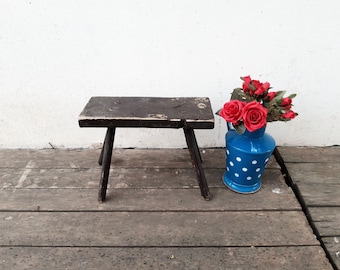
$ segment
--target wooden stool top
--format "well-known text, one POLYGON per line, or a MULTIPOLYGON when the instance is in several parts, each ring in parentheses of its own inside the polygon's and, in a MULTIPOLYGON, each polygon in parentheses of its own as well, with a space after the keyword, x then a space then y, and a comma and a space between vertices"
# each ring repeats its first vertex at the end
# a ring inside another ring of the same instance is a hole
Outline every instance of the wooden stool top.
POLYGON ((171 98, 149 97, 92 97, 87 104, 79 116, 79 123, 80 127, 138 127, 161 128, 178 128, 187 127, 195 129, 212 129, 214 126, 214 118, 209 98, 205 97, 183 97, 171 98))

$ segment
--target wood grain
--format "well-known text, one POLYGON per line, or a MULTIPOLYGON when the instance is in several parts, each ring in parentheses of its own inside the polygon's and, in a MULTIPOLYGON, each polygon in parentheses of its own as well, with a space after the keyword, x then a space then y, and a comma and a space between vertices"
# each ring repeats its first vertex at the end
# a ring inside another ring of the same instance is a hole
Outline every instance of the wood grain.
MULTIPOLYGON (((96 199, 100 172, 97 162, 101 149, 63 150, 50 149, 38 150, 0 150, 0 243, 1 269, 189 269, 332 269, 301 208, 291 188, 287 186, 278 165, 272 158, 263 176, 263 185, 260 191, 251 195, 241 195, 228 190, 220 180, 225 169, 225 149, 204 149, 200 152, 213 199, 207 202, 201 198, 187 149, 114 149, 107 200, 106 204, 99 204, 96 199)), ((326 215, 319 221, 329 226, 326 215)), ((332 243, 329 248, 334 254, 336 246, 332 243)))
POLYGON ((162 248, 153 247, 149 248, 145 247, 115 248, 102 247, 98 248, 66 247, 0 247, 0 268, 5 269, 67 269, 71 270, 86 269, 102 269, 106 270, 117 269, 178 269, 182 270, 187 269, 236 269, 240 270, 257 269, 272 269, 289 270, 293 269, 326 270, 331 270, 333 269, 328 262, 323 252, 319 247, 313 246, 306 246, 302 247, 296 246, 292 247, 184 247, 162 248))

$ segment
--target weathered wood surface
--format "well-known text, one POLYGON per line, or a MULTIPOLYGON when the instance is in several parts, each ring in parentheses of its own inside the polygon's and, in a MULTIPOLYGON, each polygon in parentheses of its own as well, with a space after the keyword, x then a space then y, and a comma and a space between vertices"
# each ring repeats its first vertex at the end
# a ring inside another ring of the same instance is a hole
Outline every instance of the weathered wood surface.
POLYGON ((339 170, 339 165, 340 161, 337 162, 333 161, 334 162, 316 163, 294 163, 286 162, 286 166, 288 167, 290 173, 294 178, 295 183, 306 182, 306 179, 308 179, 308 183, 315 184, 322 184, 320 185, 329 184, 340 184, 340 175, 338 174, 339 170), (303 170, 300 169, 303 165, 303 170))
POLYGON ((340 175, 340 147, 309 148, 303 147, 280 147, 279 149, 293 183, 296 187, 301 196, 303 202, 306 206, 311 220, 315 227, 316 233, 319 237, 329 253, 330 258, 335 267, 340 268, 340 175))
POLYGON ((311 207, 310 206, 309 211, 313 220, 317 227, 320 234, 324 237, 331 236, 340 238, 340 207, 311 207))
POLYGON ((114 125, 116 127, 169 127, 180 128, 186 126, 193 128, 197 128, 210 129, 214 127, 214 117, 209 98, 205 97, 191 97, 169 98, 147 97, 92 97, 86 105, 84 109, 79 116, 79 125, 82 127, 106 127, 114 125))
POLYGON ((139 247, 144 246, 149 247, 160 246, 164 247, 183 246, 277 246, 318 245, 318 241, 314 237, 304 217, 303 213, 294 211, 256 212, 173 212, 168 211, 156 212, 145 211, 131 212, 98 212, 89 214, 88 212, 60 212, 0 213, 0 226, 6 233, 0 235, 0 242, 5 246, 13 245, 18 246, 88 246, 139 247), (285 232, 289 232, 288 238, 285 232))
POLYGON ((298 186, 301 191, 302 194, 304 199, 308 206, 312 207, 313 206, 329 206, 331 207, 336 206, 340 206, 340 200, 339 202, 340 192, 340 183, 338 184, 314 184, 312 183, 308 184, 304 182, 305 183, 299 183, 298 186))
POLYGON ((227 195, 225 188, 213 188, 211 191, 213 198, 212 202, 208 204, 199 196, 197 189, 142 189, 138 188, 110 189, 108 193, 108 203, 102 204, 97 204, 96 197, 98 189, 63 189, 59 188, 41 189, 12 189, 0 190, 0 197, 2 198, 1 211, 37 211, 38 208, 41 211, 149 211, 234 211, 239 210, 243 211, 247 210, 300 210, 300 206, 292 195, 290 190, 286 187, 278 188, 277 186, 272 189, 264 186, 260 193, 255 194, 252 196, 241 196, 235 193, 228 192, 227 195))
POLYGON ((197 269, 236 269, 240 270, 259 269, 271 269, 290 270, 294 269, 323 270, 331 269, 328 263, 323 260, 320 263, 320 258, 324 256, 322 250, 316 246, 293 247, 288 247, 197 247, 193 248, 179 247, 168 248, 148 247, 133 247, 127 248, 115 247, 111 248, 103 247, 98 248, 66 247, 6 247, 0 248, 0 269, 54 269, 174 269, 178 270, 197 269), (312 254, 307 257, 306 254, 312 254))
MULTIPOLYGON (((61 168, 63 169, 70 168, 74 169, 87 168, 98 168, 96 166, 101 149, 71 150, 44 149, 38 151, 22 149, 19 153, 13 150, 0 150, 0 168, 13 168, 21 171, 24 167, 44 169, 44 168, 53 169, 61 168)), ((191 168, 191 161, 188 149, 168 149, 164 150, 156 149, 148 149, 147 151, 143 149, 113 149, 112 166, 132 168, 191 168)), ((202 149, 201 153, 204 168, 225 168, 225 149, 202 149)), ((280 168, 272 156, 266 168, 280 168)))
MULTIPOLYGON (((13 169, 0 169, 0 177, 2 177, 2 187, 5 188, 61 188, 96 188, 98 185, 98 175, 100 175, 100 168, 70 169, 28 169, 21 170, 13 169), (23 180, 23 174, 25 179, 23 180)), ((115 188, 192 188, 199 186, 195 179, 195 173, 192 169, 186 168, 179 169, 173 168, 112 168, 110 172, 111 180, 108 187, 115 188)), ((221 180, 225 169, 218 169, 206 168, 205 172, 211 187, 225 187, 221 180)), ((279 170, 268 168, 265 172, 262 178, 264 182, 272 187, 276 186, 281 187, 283 183, 277 179, 283 178, 279 170)))
POLYGON ((285 183, 278 166, 272 158, 263 178, 263 188, 253 195, 241 195, 228 190, 223 184, 221 179, 224 169, 224 149, 206 149, 202 151, 203 163, 213 198, 209 203, 200 197, 195 176, 187 149, 146 150, 134 149, 117 149, 114 153, 107 203, 99 204, 96 200, 100 169, 97 163, 100 150, 0 150, 0 261, 1 269, 178 269, 332 269, 323 251, 315 237, 292 191, 285 183))
POLYGON ((292 163, 323 163, 334 162, 338 163, 340 160, 340 147, 333 146, 335 147, 278 147, 280 153, 284 158, 285 162, 292 163))
POLYGON ((340 247, 339 249, 340 241, 340 237, 338 236, 333 236, 331 237, 323 237, 322 240, 327 249, 327 250, 334 261, 336 265, 337 269, 340 269, 340 262, 339 264, 340 258, 340 247))

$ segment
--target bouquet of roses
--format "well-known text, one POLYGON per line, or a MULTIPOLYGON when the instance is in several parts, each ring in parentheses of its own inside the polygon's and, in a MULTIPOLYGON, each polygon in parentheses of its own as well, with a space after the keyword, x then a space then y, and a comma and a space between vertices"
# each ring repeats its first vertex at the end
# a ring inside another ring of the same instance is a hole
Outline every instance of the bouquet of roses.
POLYGON ((221 116, 228 122, 230 122, 238 133, 241 134, 247 129, 250 133, 266 126, 267 122, 280 121, 288 121, 295 118, 298 114, 291 109, 293 105, 291 100, 297 95, 295 94, 289 95, 288 97, 284 97, 286 91, 269 91, 271 88, 269 82, 262 83, 257 80, 252 80, 250 76, 240 77, 243 81, 242 88, 235 88, 232 94, 230 101, 224 104, 223 108, 219 110, 216 114, 221 116))

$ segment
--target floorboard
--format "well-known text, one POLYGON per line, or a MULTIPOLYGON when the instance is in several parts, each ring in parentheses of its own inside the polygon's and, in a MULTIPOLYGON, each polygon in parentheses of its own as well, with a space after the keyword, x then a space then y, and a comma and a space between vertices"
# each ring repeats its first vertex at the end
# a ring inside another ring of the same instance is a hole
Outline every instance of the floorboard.
POLYGON ((165 210, 174 211, 241 211, 262 210, 266 211, 273 210, 285 210, 296 211, 302 209, 287 187, 276 187, 273 189, 264 185, 261 192, 248 196, 241 196, 235 193, 226 191, 225 188, 210 188, 213 199, 208 203, 200 197, 200 192, 198 188, 193 189, 191 188, 176 189, 168 188, 158 189, 150 188, 146 189, 136 188, 108 189, 107 203, 101 204, 97 204, 97 189, 64 189, 56 188, 26 189, 14 190, 12 189, 0 190, 0 197, 2 198, 1 211, 34 211, 38 209, 41 211, 148 211, 161 211, 165 210))
MULTIPOLYGON (((34 189, 43 188, 97 188, 101 171, 98 165, 98 168, 82 169, 30 169, 28 172, 24 170, 8 169, 0 169, 0 175, 2 175, 2 179, 0 187, 5 188, 30 188, 34 189)), ((115 167, 110 170, 110 177, 108 185, 109 188, 191 188, 199 187, 196 179, 196 175, 193 168, 127 168, 115 167)), ((283 187, 284 181, 279 169, 268 168, 264 173, 262 177, 264 184, 273 187, 283 187)), ((205 174, 210 187, 225 187, 221 180, 225 169, 215 168, 205 168, 205 174)))
POLYGON ((324 256, 322 250, 316 246, 296 247, 194 247, 184 247, 162 248, 155 247, 149 248, 144 247, 130 248, 117 248, 97 247, 93 248, 65 247, 0 247, 0 269, 7 269, 108 269, 177 269, 181 270, 192 269, 235 269, 239 270, 260 269, 271 269, 290 270, 294 269, 323 270, 331 269, 326 260, 319 260, 324 256))
POLYGON ((159 246, 163 247, 176 246, 261 246, 314 245, 318 244, 302 213, 293 211, 277 212, 200 212, 167 212, 81 212, 70 212, 0 213, 0 227, 7 233, 0 235, 1 245, 26 246, 120 246, 159 246))
POLYGON ((309 212, 320 233, 323 237, 331 236, 340 238, 340 207, 309 207, 309 212))

